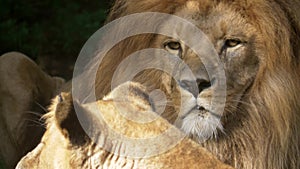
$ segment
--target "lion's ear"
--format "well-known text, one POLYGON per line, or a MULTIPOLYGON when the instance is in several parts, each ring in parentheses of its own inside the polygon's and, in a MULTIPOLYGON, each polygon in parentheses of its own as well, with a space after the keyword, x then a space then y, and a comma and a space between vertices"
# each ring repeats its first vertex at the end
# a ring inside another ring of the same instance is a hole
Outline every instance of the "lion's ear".
MULTIPOLYGON (((88 140, 88 138, 79 121, 76 113, 75 110, 79 110, 84 113, 84 109, 76 102, 73 102, 72 95, 69 93, 61 93, 58 97, 58 103, 56 107, 55 114, 55 118, 57 126, 65 137, 70 140, 71 144, 77 145, 81 145, 85 144, 88 140)), ((85 116, 81 116, 81 118, 85 118, 85 116)))

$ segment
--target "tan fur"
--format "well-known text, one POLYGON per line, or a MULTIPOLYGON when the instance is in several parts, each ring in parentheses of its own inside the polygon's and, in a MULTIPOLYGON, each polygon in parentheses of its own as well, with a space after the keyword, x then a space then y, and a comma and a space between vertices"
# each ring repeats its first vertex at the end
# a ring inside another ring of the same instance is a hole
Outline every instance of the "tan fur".
POLYGON ((50 103, 50 99, 55 96, 58 89, 64 82, 63 78, 51 77, 43 72, 35 63, 26 56, 17 52, 10 52, 0 56, 0 91, 1 95, 0 104, 0 138, 1 142, 0 151, 0 159, 4 164, 6 168, 13 168, 20 159, 23 156, 30 150, 34 148, 38 142, 44 131, 41 119, 41 115, 46 112, 45 107, 50 103))
MULTIPOLYGON (((67 93, 63 93, 55 99, 51 107, 51 111, 44 116, 47 118, 47 130, 42 139, 41 143, 31 152, 26 155, 19 163, 17 169, 54 168, 110 168, 145 168, 149 169, 166 168, 176 168, 181 169, 189 168, 226 169, 230 167, 221 163, 213 156, 194 142, 186 138, 182 139, 176 146, 161 154, 152 157, 134 158, 121 156, 114 154, 115 150, 112 148, 110 152, 102 148, 101 144, 97 144, 89 139, 79 146, 75 144, 69 138, 73 139, 68 127, 62 129, 64 121, 72 114, 76 116, 74 110, 72 110, 72 97, 67 93), (58 100, 62 98, 62 102, 58 100)), ((109 124, 111 128, 125 136, 133 138, 149 138, 163 133, 165 129, 172 127, 167 121, 161 118, 151 111, 151 107, 147 101, 134 93, 130 93, 129 100, 122 102, 120 106, 125 110, 137 114, 144 113, 158 117, 153 122, 144 124, 138 124, 121 116, 119 110, 115 104, 120 102, 118 95, 126 90, 129 85, 129 90, 134 89, 143 90, 143 86, 133 83, 126 83, 116 89, 107 97, 103 100, 97 102, 79 106, 85 110, 85 116, 91 120, 94 119, 96 114, 101 113, 102 117, 106 120, 107 124, 101 123, 93 124, 93 126, 100 130, 98 137, 107 137, 101 132, 105 132, 105 125, 109 124), (144 109, 137 109, 136 104, 144 105, 144 109), (94 109, 95 106, 100 109, 94 109)), ((114 142, 110 143, 114 147, 117 145, 122 146, 116 149, 122 149, 123 143, 114 142)), ((75 139, 79 139, 84 136, 83 132, 81 136, 77 134, 75 139)), ((80 125, 78 121, 73 119, 72 122, 80 125)), ((105 144, 108 140, 104 139, 105 144)))

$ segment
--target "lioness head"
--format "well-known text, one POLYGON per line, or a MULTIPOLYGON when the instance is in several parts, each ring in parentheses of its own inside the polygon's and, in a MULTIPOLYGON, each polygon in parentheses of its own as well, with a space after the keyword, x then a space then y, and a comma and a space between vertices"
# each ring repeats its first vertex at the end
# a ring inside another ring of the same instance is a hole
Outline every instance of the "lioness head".
POLYGON ((155 169, 160 168, 192 168, 229 169, 232 168, 222 163, 209 153, 194 142, 186 138, 179 140, 175 146, 163 152, 147 156, 151 148, 168 147, 168 145, 158 145, 173 139, 169 137, 165 137, 166 140, 156 140, 159 142, 151 142, 147 144, 131 144, 123 141, 119 138, 111 140, 109 132, 116 132, 125 136, 135 142, 141 138, 141 141, 149 139, 163 133, 167 128, 173 127, 164 119, 160 118, 157 114, 153 112, 153 108, 149 101, 150 98, 145 88, 141 85, 136 83, 129 82, 119 86, 110 94, 100 101, 83 105, 73 102, 71 94, 67 93, 62 93, 55 98, 50 112, 44 116, 47 120, 47 130, 42 139, 41 143, 31 152, 26 155, 18 164, 17 169, 59 168, 69 169, 80 168, 151 168, 155 169), (127 119, 123 113, 128 113, 137 116, 141 115, 151 117, 157 117, 149 123, 137 123, 127 119), (83 125, 88 128, 89 132, 85 132, 81 125, 83 125), (131 156, 139 154, 144 156, 131 156), (104 120, 99 120, 100 115, 104 120), (79 122, 80 117, 81 123, 79 122))

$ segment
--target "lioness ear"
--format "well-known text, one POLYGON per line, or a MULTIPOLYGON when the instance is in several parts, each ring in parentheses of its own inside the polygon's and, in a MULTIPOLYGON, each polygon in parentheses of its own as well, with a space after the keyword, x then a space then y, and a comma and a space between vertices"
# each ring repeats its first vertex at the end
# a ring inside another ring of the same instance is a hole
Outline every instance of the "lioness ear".
POLYGON ((58 127, 62 133, 66 138, 70 140, 71 144, 76 145, 82 145, 86 143, 89 139, 82 127, 77 117, 74 106, 76 106, 76 109, 82 109, 80 105, 76 102, 73 102, 72 95, 69 93, 61 93, 58 97, 58 103, 56 107, 55 114, 56 123, 58 127))

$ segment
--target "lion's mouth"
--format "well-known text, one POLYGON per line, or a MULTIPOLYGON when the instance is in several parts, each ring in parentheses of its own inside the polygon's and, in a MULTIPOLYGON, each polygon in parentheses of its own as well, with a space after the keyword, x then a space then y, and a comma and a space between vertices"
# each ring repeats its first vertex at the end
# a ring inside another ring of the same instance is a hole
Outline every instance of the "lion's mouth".
POLYGON ((205 107, 200 106, 196 106, 196 109, 199 110, 199 114, 201 114, 202 116, 202 113, 204 118, 206 114, 206 116, 209 115, 214 116, 216 118, 221 119, 222 115, 221 115, 210 110, 203 108, 205 107))
POLYGON ((197 105, 195 106, 179 118, 183 119, 191 113, 197 113, 198 116, 203 118, 207 118, 208 116, 212 116, 216 118, 221 119, 221 115, 218 114, 213 112, 213 111, 210 110, 205 108, 202 106, 197 105))

